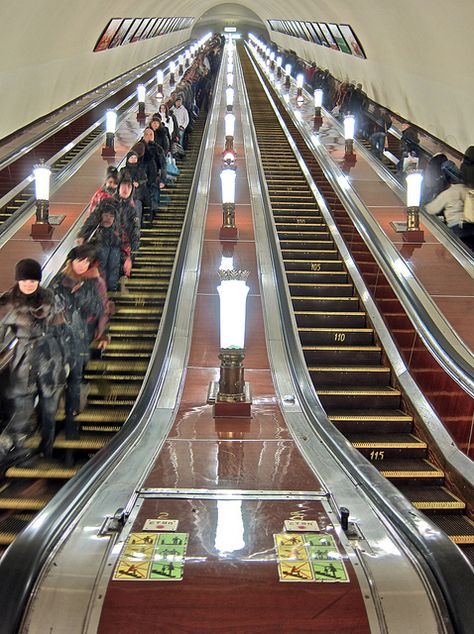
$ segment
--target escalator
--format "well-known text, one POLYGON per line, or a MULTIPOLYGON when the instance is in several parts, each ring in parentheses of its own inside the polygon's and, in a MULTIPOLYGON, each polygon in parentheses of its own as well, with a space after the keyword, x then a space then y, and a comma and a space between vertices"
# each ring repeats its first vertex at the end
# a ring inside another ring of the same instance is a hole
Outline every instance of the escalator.
MULTIPOLYGON (((110 323, 111 343, 101 355, 94 349, 85 372, 88 389, 86 406, 77 418, 82 430, 80 440, 66 440, 61 430, 55 440, 53 460, 48 461, 35 457, 20 465, 9 468, 0 484, 0 548, 8 546, 20 532, 49 501, 64 483, 75 474, 88 459, 108 443, 112 436, 120 430, 128 417, 142 386, 158 332, 191 189, 194 171, 207 117, 203 113, 196 121, 190 137, 185 162, 178 162, 180 173, 175 187, 162 189, 162 197, 167 203, 162 204, 151 226, 145 224, 142 230, 140 247, 135 256, 132 273, 121 292, 108 294, 117 307, 110 323), (66 464, 72 453, 74 458, 72 466, 66 464)), ((29 447, 39 446, 39 436, 29 440, 29 447)), ((60 409, 57 419, 59 429, 63 421, 64 414, 60 409)))
POLYGON ((282 107, 277 106, 289 130, 282 129, 262 87, 247 53, 240 49, 240 56, 265 178, 303 352, 313 384, 330 421, 355 447, 419 509, 430 515, 430 519, 444 531, 472 558, 474 547, 474 524, 467 515, 466 505, 450 488, 447 475, 439 465, 433 451, 417 432, 420 423, 397 383, 382 346, 352 282, 304 175, 287 139, 287 134, 291 134, 311 174, 330 208, 336 209, 337 196, 322 174, 321 169, 282 107))

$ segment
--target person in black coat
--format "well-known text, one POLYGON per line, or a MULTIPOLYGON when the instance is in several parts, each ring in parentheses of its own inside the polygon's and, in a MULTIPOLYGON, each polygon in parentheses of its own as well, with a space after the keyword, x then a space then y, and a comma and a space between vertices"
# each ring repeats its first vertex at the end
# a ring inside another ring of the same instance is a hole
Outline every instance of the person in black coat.
POLYGON ((119 204, 116 199, 102 199, 93 214, 88 217, 81 230, 79 238, 83 241, 89 241, 95 246, 100 270, 106 282, 108 291, 114 291, 118 290, 122 269, 126 275, 130 275, 131 267, 131 249, 129 236, 125 228, 119 204))
POLYGON ((151 201, 151 220, 153 220, 154 214, 159 209, 160 195, 160 188, 164 187, 167 173, 166 158, 162 148, 154 142, 154 131, 148 126, 144 131, 142 139, 132 148, 137 153, 140 158, 140 163, 144 168, 147 174, 147 186, 149 190, 151 201))
POLYGON ((50 290, 40 286, 42 273, 40 263, 31 259, 23 259, 17 263, 15 273, 16 283, 13 288, 0 296, 0 343, 12 332, 17 339, 12 360, 2 376, 1 388, 7 408, 7 423, 0 436, 0 463, 5 465, 15 453, 15 449, 21 452, 25 440, 35 430, 31 420, 37 401, 38 419, 41 430, 40 450, 46 458, 51 458, 55 434, 55 418, 60 394, 75 358, 74 344, 71 331, 66 324, 61 305, 50 290))
POLYGON ((112 306, 108 299, 105 281, 100 275, 96 258, 96 249, 94 245, 87 243, 73 248, 69 254, 64 268, 53 280, 51 289, 62 305, 66 322, 71 329, 76 357, 75 362, 67 379, 65 394, 65 431, 66 439, 77 439, 79 434, 75 419, 80 410, 81 385, 85 366, 89 359, 91 342, 96 340, 98 349, 103 349, 107 346, 109 339, 106 331, 112 306))
POLYGON ((161 147, 165 155, 165 157, 169 154, 170 150, 171 141, 169 132, 166 126, 162 123, 160 115, 158 114, 152 116, 150 123, 150 127, 154 133, 154 140, 157 146, 161 147))
POLYGON ((127 154, 125 167, 120 172, 119 180, 123 180, 123 177, 126 171, 132 180, 133 184, 133 201, 139 220, 141 227, 143 216, 143 211, 144 207, 150 207, 151 203, 147 185, 148 178, 145 170, 139 162, 139 158, 137 152, 132 150, 127 154))

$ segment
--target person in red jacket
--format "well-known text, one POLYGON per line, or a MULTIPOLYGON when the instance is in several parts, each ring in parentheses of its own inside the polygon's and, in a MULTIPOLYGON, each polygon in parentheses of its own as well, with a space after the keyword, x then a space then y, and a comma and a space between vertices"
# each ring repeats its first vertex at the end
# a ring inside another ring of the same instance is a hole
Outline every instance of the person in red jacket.
POLYGON ((117 190, 119 177, 117 168, 114 166, 108 166, 104 185, 99 188, 94 194, 89 204, 89 214, 91 214, 102 199, 107 198, 112 198, 115 194, 117 190))

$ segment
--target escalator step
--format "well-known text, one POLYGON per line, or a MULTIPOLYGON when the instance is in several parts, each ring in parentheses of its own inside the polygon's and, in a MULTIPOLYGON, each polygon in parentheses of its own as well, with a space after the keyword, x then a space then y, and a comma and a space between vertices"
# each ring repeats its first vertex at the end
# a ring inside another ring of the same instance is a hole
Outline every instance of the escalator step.
POLYGON ((383 410, 371 409, 370 411, 364 410, 340 410, 334 409, 328 416, 329 420, 342 431, 346 434, 354 433, 375 432, 384 433, 382 432, 399 433, 410 432, 413 426, 413 417, 410 415, 400 410, 383 410))
POLYGON ((406 481, 410 480, 413 482, 420 480, 426 480, 440 485, 445 475, 443 471, 425 459, 400 459, 395 459, 379 460, 372 463, 378 468, 381 474, 392 481, 406 481))
POLYGON ((71 467, 65 467, 60 461, 48 461, 37 459, 26 462, 18 466, 10 467, 6 472, 6 477, 11 478, 21 478, 70 479, 77 473, 82 466, 81 462, 71 467))
POLYGON ((464 515, 434 515, 429 518, 446 533, 455 544, 474 544, 474 522, 464 515))
POLYGON ((387 367, 378 365, 372 366, 308 366, 308 370, 316 387, 336 388, 346 386, 347 390, 353 386, 359 384, 362 379, 367 386, 373 387, 387 386, 390 380, 391 373, 391 369, 387 367))
POLYGON ((349 408, 360 409, 368 404, 375 408, 386 407, 391 409, 398 408, 400 404, 401 393, 399 390, 389 387, 383 387, 375 388, 371 386, 360 386, 356 388, 348 388, 344 389, 338 388, 329 388, 317 389, 317 392, 323 406, 328 409, 330 414, 332 408, 349 408))
POLYGON ((426 456, 427 444, 412 434, 406 434, 388 433, 380 432, 382 433, 366 434, 368 433, 345 434, 350 443, 371 461, 400 457, 404 458, 422 458, 426 456))
POLYGON ((410 485, 401 485, 398 487, 402 494, 418 509, 430 514, 435 513, 440 510, 444 512, 451 510, 455 512, 460 512, 466 508, 466 504, 456 496, 444 487, 425 487, 408 484, 410 485))
POLYGON ((14 510, 37 511, 43 509, 53 496, 49 495, 50 496, 24 497, 4 496, 0 496, 0 509, 5 510, 14 510))
POLYGON ((10 516, 0 522, 0 545, 8 545, 12 543, 16 537, 28 524, 34 517, 34 515, 30 513, 19 513, 10 516))

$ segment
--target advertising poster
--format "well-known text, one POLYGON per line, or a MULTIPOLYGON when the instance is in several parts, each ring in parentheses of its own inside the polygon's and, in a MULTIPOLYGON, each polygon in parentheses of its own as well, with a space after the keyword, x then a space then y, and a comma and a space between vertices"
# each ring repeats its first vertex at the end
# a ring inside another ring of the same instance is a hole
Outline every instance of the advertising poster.
POLYGON ((351 50, 343 37, 339 28, 336 24, 328 24, 330 30, 340 50, 345 53, 351 54, 351 50))
POLYGON ((342 34, 354 55, 360 58, 366 59, 364 51, 360 43, 352 29, 349 25, 339 25, 342 34))
POLYGON ((114 36, 119 28, 122 22, 122 18, 117 18, 115 19, 111 19, 101 35, 94 49, 94 52, 97 52, 105 50, 109 47, 112 41, 114 36))
POLYGON ((331 49, 335 50, 339 50, 338 46, 327 25, 328 24, 322 23, 318 23, 320 28, 324 35, 331 49))

